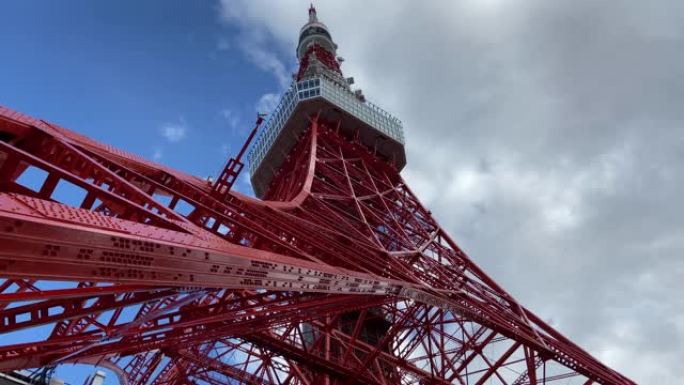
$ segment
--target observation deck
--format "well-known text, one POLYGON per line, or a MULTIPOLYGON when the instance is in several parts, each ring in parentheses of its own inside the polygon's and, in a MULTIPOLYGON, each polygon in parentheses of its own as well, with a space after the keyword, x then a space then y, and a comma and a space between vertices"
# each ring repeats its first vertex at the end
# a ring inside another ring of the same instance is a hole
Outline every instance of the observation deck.
POLYGON ((328 78, 324 74, 292 83, 273 110, 248 155, 251 182, 256 195, 261 198, 266 192, 276 172, 291 149, 296 143, 298 137, 308 126, 308 117, 320 112, 320 116, 324 121, 340 123, 340 130, 346 134, 354 134, 358 131, 359 138, 363 144, 374 150, 381 159, 393 163, 399 171, 405 166, 404 135, 401 121, 379 107, 368 101, 362 101, 349 89, 328 78))

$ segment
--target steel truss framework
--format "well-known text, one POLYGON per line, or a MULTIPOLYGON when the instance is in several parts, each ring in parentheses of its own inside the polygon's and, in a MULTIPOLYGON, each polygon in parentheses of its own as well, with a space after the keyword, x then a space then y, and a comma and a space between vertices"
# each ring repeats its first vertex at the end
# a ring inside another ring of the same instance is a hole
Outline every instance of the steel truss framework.
POLYGON ((113 369, 125 384, 173 385, 180 384, 518 384, 563 383, 634 384, 629 379, 606 367, 518 303, 482 271, 441 228, 414 195, 391 164, 382 161, 353 138, 342 137, 335 122, 324 122, 315 115, 278 173, 264 202, 233 192, 218 196, 207 182, 94 141, 56 125, 2 108, 0 112, 0 313, 0 336, 39 325, 53 325, 49 336, 25 343, 0 346, 0 371, 67 363, 93 363, 113 369), (82 194, 77 201, 61 200, 56 192, 65 185, 82 194), (41 175, 37 184, 26 183, 28 175, 41 175))

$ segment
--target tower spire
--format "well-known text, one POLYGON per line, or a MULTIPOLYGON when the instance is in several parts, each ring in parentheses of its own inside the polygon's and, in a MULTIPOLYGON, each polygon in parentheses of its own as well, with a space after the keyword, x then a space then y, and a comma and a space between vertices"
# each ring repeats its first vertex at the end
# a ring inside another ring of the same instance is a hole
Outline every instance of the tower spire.
POLYGON ((333 41, 328 28, 325 24, 318 20, 315 7, 311 4, 309 8, 309 19, 301 29, 297 49, 297 54, 300 64, 296 79, 300 80, 307 77, 316 76, 324 73, 331 78, 336 80, 339 84, 344 85, 344 80, 340 69, 340 65, 336 55, 337 46, 333 41))
POLYGON ((311 5, 310 18, 299 33, 299 75, 274 108, 249 153, 252 187, 260 201, 230 189, 244 164, 241 160, 247 145, 228 164, 212 189, 201 179, 101 143, 62 127, 0 107, 0 372, 63 364, 92 363, 111 369, 128 385, 179 384, 279 383, 286 375, 290 384, 544 384, 562 380, 595 385, 637 385, 596 360, 513 299, 457 245, 412 192, 399 173, 406 163, 402 122, 347 87, 335 55, 336 45, 311 5), (22 342, 13 332, 54 325, 47 338, 22 342), (64 196, 65 183, 78 189, 64 196), (70 283, 56 286, 46 280, 70 283))
POLYGON ((313 4, 314 3, 311 3, 308 11, 309 13, 309 23, 318 22, 316 10, 313 4))

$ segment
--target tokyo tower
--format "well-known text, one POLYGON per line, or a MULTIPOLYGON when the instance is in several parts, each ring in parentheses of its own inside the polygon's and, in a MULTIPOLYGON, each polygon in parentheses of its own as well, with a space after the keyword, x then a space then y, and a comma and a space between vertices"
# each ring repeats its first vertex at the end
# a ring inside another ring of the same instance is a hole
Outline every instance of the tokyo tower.
POLYGON ((115 372, 121 385, 318 384, 461 384, 610 384, 631 385, 632 381, 598 361, 516 301, 466 255, 423 206, 399 174, 406 163, 402 123, 351 88, 354 79, 343 76, 332 35, 311 6, 297 46, 298 69, 291 84, 267 119, 259 118, 248 142, 214 182, 192 176, 84 137, 61 126, 0 107, 0 372, 77 363, 97 365, 115 372), (245 154, 256 199, 231 190, 243 167, 245 154), (41 327, 52 330, 38 339, 15 344, 2 336, 24 329, 41 327), (77 192, 64 200, 55 192, 66 186, 77 192))

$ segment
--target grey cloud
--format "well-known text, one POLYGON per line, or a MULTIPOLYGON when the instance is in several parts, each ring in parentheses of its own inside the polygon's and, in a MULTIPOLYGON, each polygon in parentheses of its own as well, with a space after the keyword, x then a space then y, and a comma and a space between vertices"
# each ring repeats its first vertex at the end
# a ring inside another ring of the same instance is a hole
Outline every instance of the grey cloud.
MULTIPOLYGON (((681 294, 684 288, 684 178, 684 3, 677 1, 464 1, 456 2, 347 2, 318 4, 320 18, 328 24, 345 60, 344 69, 371 99, 403 119, 407 133, 408 165, 404 175, 436 216, 478 263, 524 304, 609 365, 641 383, 675 384, 681 379, 677 368, 683 360, 684 304, 681 294)), ((308 4, 249 1, 232 9, 251 20, 250 25, 276 38, 283 52, 292 52, 308 4), (283 15, 277 18, 259 18, 263 13, 283 15)))

